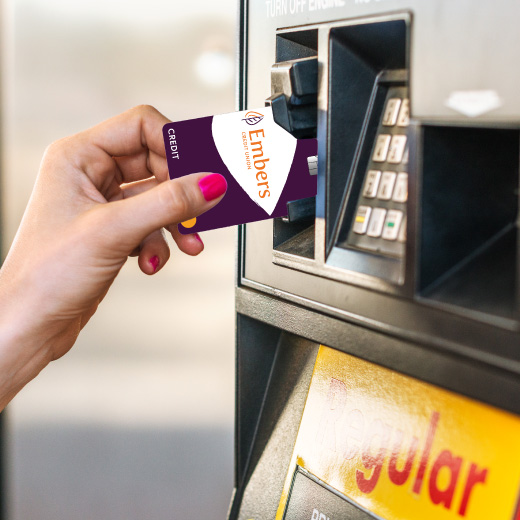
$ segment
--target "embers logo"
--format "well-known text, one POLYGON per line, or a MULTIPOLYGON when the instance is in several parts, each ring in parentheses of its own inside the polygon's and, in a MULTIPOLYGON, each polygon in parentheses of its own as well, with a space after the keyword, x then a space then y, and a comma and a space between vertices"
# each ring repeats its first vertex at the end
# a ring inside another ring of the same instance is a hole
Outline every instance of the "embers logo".
POLYGON ((250 111, 246 113, 246 117, 242 120, 244 121, 249 125, 255 125, 262 121, 265 117, 261 114, 253 111, 250 111))

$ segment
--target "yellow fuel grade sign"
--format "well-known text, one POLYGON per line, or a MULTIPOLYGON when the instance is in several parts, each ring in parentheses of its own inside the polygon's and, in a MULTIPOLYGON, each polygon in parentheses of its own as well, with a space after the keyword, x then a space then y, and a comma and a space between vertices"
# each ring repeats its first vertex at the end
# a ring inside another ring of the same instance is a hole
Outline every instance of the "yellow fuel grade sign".
POLYGON ((457 519, 480 520, 520 520, 517 509, 520 486, 520 418, 516 416, 323 346, 318 355, 298 435, 276 518, 282 520, 294 471, 297 464, 365 508, 386 520, 452 520, 457 519))

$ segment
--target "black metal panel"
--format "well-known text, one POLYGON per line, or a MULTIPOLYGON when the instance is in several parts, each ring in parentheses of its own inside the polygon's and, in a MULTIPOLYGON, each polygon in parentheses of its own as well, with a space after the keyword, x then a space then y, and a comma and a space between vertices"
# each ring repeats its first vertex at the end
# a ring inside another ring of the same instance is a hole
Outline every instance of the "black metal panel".
POLYGON ((264 323, 252 320, 246 316, 237 315, 236 388, 236 417, 235 432, 236 436, 235 455, 235 475, 236 485, 240 486, 243 482, 255 436, 259 418, 263 405, 281 331, 264 323))
POLYGON ((323 516, 329 520, 345 519, 352 520, 374 520, 376 517, 359 508, 340 494, 312 475, 298 467, 294 475, 286 510, 284 516, 284 520, 316 520, 323 519, 323 516))
MULTIPOLYGON (((239 520, 274 518, 278 505, 304 406, 318 348, 316 344, 289 334, 283 334, 280 339, 270 378, 266 390, 260 417, 257 422, 251 451, 242 485, 237 488, 232 504, 229 518, 239 520)), ((253 331, 258 331, 263 323, 250 323, 253 331)), ((243 345, 239 342, 237 347, 240 351, 243 345)))
POLYGON ((478 361, 471 357, 471 351, 454 353, 425 341, 420 342, 400 339, 382 332, 375 332, 363 325, 354 325, 339 317, 332 317, 317 310, 270 297, 259 292, 243 289, 237 289, 237 312, 248 315, 284 330, 366 360, 486 403, 520 414, 520 378, 517 372, 478 361))

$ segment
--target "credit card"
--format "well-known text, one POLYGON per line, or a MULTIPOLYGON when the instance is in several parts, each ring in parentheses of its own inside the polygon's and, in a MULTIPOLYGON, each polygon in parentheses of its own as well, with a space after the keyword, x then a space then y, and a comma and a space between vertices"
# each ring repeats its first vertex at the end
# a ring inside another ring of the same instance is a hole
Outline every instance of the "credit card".
POLYGON ((227 193, 219 204, 207 212, 189 221, 179 224, 180 233, 187 234, 289 215, 286 203, 315 196, 317 189, 316 163, 317 139, 296 139, 274 121, 271 106, 259 109, 199 118, 166 124, 163 129, 169 175, 173 179, 197 172, 207 172, 223 174, 228 184, 227 193))

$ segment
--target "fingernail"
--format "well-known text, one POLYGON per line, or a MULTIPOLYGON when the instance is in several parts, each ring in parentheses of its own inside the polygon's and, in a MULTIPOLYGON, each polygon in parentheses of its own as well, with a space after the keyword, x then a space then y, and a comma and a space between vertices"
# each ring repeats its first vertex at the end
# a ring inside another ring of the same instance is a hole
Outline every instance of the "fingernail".
POLYGON ((202 245, 203 243, 203 242, 201 238, 198 233, 194 233, 193 235, 202 245))
POLYGON ((153 268, 153 270, 155 273, 157 269, 159 264, 159 260, 158 256, 153 256, 149 261, 150 264, 153 268))
POLYGON ((227 188, 227 183, 225 179, 221 174, 213 173, 202 178, 198 183, 202 193, 206 201, 211 201, 217 198, 226 192, 227 188))

